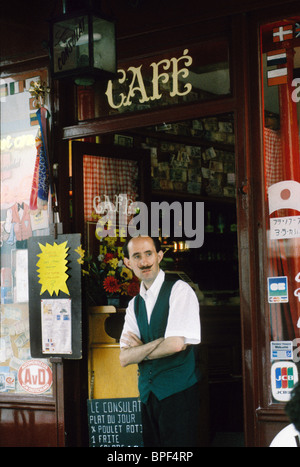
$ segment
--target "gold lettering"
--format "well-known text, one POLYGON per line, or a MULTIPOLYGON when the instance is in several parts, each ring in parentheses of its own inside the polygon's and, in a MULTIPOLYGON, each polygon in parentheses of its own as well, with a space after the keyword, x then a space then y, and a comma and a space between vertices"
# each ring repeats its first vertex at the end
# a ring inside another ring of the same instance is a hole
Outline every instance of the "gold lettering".
POLYGON ((125 227, 121 227, 120 229, 119 227, 119 231, 120 241, 123 243, 125 243, 126 231, 125 227))
POLYGON ((107 252, 107 247, 101 244, 99 246, 99 254, 101 255, 105 255, 107 252))
MULTIPOLYGON (((119 104, 114 104, 113 99, 113 84, 112 80, 109 80, 108 83, 107 89, 105 93, 107 96, 110 107, 117 109, 123 106, 126 97, 124 93, 120 93, 121 100, 119 104)), ((122 84, 125 82, 126 78, 126 71, 121 69, 117 72, 122 74, 122 76, 118 81, 118 83, 122 84)))
POLYGON ((149 99, 146 93, 144 83, 141 72, 142 64, 139 68, 134 67, 130 67, 127 69, 133 73, 133 77, 129 87, 129 91, 128 94, 127 99, 123 105, 128 106, 132 103, 130 99, 132 97, 134 97, 136 91, 139 91, 142 97, 142 98, 139 99, 139 102, 142 103, 149 101, 149 99), (135 84, 136 78, 138 82, 138 86, 134 87, 134 82, 135 84))
POLYGON ((192 89, 192 84, 187 82, 184 83, 183 91, 179 91, 179 78, 184 82, 189 75, 188 67, 194 62, 192 58, 189 54, 188 56, 189 50, 185 49, 182 56, 178 58, 174 57, 169 60, 167 59, 163 59, 156 63, 154 62, 149 65, 152 69, 152 96, 148 98, 142 74, 142 64, 138 67, 129 67, 127 71, 121 69, 117 72, 122 74, 117 83, 122 84, 128 81, 127 72, 132 72, 132 78, 128 88, 128 94, 121 92, 119 95, 118 103, 114 103, 113 90, 113 81, 109 80, 105 94, 107 95, 108 102, 109 106, 115 109, 119 109, 123 106, 130 106, 132 103, 132 99, 137 92, 140 93, 139 102, 142 103, 161 99, 162 95, 159 88, 161 83, 166 84, 172 76, 172 89, 170 93, 171 97, 187 95, 192 89), (162 68, 163 72, 160 72, 160 68, 162 68), (181 62, 183 66, 181 69, 181 62))
POLYGON ((187 55, 188 53, 188 49, 185 49, 182 56, 178 59, 172 57, 170 61, 173 63, 173 88, 171 92, 170 91, 170 96, 173 97, 177 95, 182 96, 186 95, 190 92, 192 88, 192 84, 187 82, 184 86, 185 91, 181 92, 179 92, 178 85, 178 78, 181 73, 182 77, 183 78, 187 78, 189 74, 189 70, 186 68, 178 69, 178 64, 181 60, 185 60, 184 64, 186 67, 191 65, 193 61, 191 56, 187 55))
POLYGON ((153 77, 152 81, 153 89, 153 93, 151 99, 152 100, 159 100, 162 96, 163 95, 159 93, 159 80, 160 78, 162 83, 167 83, 169 80, 169 74, 165 72, 160 74, 158 73, 158 69, 160 65, 163 65, 163 70, 168 70, 170 67, 170 60, 166 59, 164 59, 157 63, 153 63, 150 65, 153 69, 153 77))

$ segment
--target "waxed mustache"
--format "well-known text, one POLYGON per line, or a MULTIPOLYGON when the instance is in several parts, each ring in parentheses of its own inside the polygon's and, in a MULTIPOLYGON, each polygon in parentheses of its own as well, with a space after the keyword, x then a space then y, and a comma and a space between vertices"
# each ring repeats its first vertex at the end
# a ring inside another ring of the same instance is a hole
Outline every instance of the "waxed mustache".
POLYGON ((140 270, 143 270, 141 271, 151 269, 153 265, 149 266, 143 267, 140 267, 140 270))

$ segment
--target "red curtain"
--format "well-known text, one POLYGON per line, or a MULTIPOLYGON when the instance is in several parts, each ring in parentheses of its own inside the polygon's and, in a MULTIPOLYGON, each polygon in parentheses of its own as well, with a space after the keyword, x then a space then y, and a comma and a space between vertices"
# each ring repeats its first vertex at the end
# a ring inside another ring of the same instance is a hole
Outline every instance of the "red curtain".
MULTIPOLYGON (((266 194, 269 186, 280 181, 289 180, 300 182, 299 130, 296 104, 291 97, 294 89, 292 85, 294 64, 293 55, 293 49, 287 49, 288 84, 279 85, 280 119, 280 131, 278 132, 265 128, 264 133, 265 145, 265 178, 266 194)), ((294 296, 294 290, 300 286, 295 280, 296 275, 300 272, 300 238, 291 239, 269 240, 269 277, 288 276, 288 284, 289 302, 280 304, 270 304, 271 340, 292 340, 300 334, 297 325, 300 314, 300 304, 298 298, 294 296)), ((300 215, 298 211, 287 209, 273 213, 272 217, 283 217, 300 215)))
POLYGON ((104 195, 109 196, 110 202, 115 203, 115 196, 122 194, 127 194, 128 200, 136 201, 138 196, 136 183, 138 175, 138 165, 136 161, 128 160, 124 160, 106 157, 100 157, 85 155, 83 158, 84 184, 84 214, 85 222, 90 221, 95 221, 96 217, 92 214, 95 213, 93 205, 93 201, 96 196, 101 196, 101 201, 104 201, 104 195))

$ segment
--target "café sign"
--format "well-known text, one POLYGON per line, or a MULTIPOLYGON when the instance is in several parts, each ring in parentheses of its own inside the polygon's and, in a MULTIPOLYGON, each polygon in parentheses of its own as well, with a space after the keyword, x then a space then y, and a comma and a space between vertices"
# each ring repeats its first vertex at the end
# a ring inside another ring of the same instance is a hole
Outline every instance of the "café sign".
POLYGON ((170 82, 170 97, 180 96, 184 96, 190 93, 192 89, 192 84, 188 82, 184 83, 183 90, 179 90, 179 80, 187 80, 189 73, 189 67, 193 64, 193 59, 189 54, 189 50, 185 49, 181 57, 177 58, 173 57, 169 59, 163 59, 158 62, 154 62, 150 64, 150 72, 152 76, 151 82, 153 87, 150 87, 151 93, 147 92, 143 77, 143 65, 136 67, 131 66, 127 70, 119 69, 118 72, 121 76, 117 81, 109 80, 106 92, 106 94, 110 108, 118 109, 123 106, 131 106, 132 100, 136 93, 140 93, 139 103, 144 103, 161 99, 162 95, 160 88, 160 84, 165 84, 170 82), (128 86, 128 93, 120 92, 117 97, 114 87, 118 88, 126 83, 128 86))

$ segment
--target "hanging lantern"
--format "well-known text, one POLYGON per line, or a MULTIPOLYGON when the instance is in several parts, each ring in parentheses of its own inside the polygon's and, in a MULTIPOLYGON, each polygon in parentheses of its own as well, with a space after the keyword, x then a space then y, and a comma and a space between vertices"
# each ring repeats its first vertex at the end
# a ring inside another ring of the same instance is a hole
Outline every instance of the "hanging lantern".
POLYGON ((51 70, 53 79, 71 78, 79 85, 91 85, 97 80, 106 80, 115 77, 116 73, 116 50, 115 27, 114 23, 95 14, 89 11, 81 14, 77 13, 67 13, 51 22, 50 36, 51 70))

